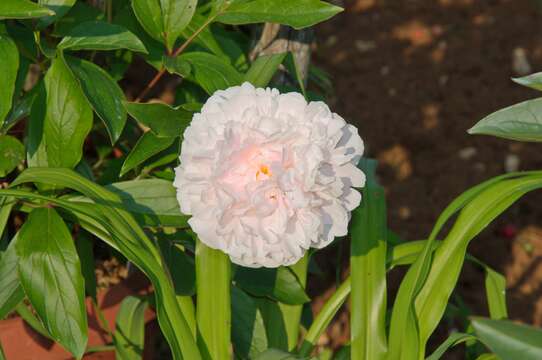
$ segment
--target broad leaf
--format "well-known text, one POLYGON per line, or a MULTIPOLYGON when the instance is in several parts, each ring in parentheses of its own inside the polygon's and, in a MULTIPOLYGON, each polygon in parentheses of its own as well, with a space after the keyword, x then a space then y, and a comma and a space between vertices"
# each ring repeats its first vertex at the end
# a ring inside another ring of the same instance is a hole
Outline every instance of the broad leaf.
POLYGON ((525 141, 542 142, 542 98, 529 100, 500 110, 486 117, 478 122, 475 126, 468 130, 469 134, 478 134, 491 135, 503 138, 521 141, 525 141))
POLYGON ((145 328, 144 317, 147 306, 147 302, 139 298, 132 296, 128 296, 122 301, 119 312, 116 319, 116 326, 113 338, 117 360, 131 360, 142 359, 143 355, 144 337, 144 332, 145 328))
POLYGON ((62 219, 53 208, 39 208, 32 211, 19 233, 19 238, 16 245, 17 254, 19 258, 18 268, 20 281, 27 296, 43 324, 52 337, 61 344, 77 358, 81 358, 85 350, 87 341, 87 320, 84 299, 85 295, 84 282, 81 272, 79 259, 69 231, 62 219))
POLYGON ((159 179, 145 179, 114 183, 106 187, 113 192, 118 194, 122 202, 122 206, 133 214, 140 222, 150 226, 163 226, 186 227, 188 216, 184 215, 180 212, 179 205, 176 195, 176 191, 171 182, 159 179))
POLYGON ((22 301, 24 297, 24 293, 19 281, 17 270, 18 259, 15 248, 18 237, 16 235, 10 243, 7 249, 0 254, 0 319, 4 318, 14 309, 16 305, 22 301))
POLYGON ((0 77, 0 125, 1 127, 7 114, 12 106, 13 98, 17 76, 17 71, 19 67, 19 55, 17 47, 14 41, 7 35, 0 33, 0 67, 2 74, 0 77))
POLYGON ((103 121, 113 144, 118 140, 124 128, 127 117, 127 113, 123 103, 125 99, 124 94, 122 90, 117 83, 108 73, 98 66, 90 62, 74 57, 66 57, 67 63, 80 83, 81 87, 93 109, 103 121))
POLYGON ((71 8, 75 4, 77 0, 38 0, 38 4, 51 10, 54 12, 54 15, 40 18, 38 21, 38 27, 42 29, 63 17, 71 8))
POLYGON ((167 71, 172 74, 176 74, 182 77, 188 77, 191 72, 191 68, 190 63, 177 56, 178 57, 169 57, 169 56, 164 58, 164 65, 167 71))
POLYGON ((52 10, 48 9, 28 0, 2 0, 0 3, 0 20, 5 19, 20 19, 37 18, 45 16, 51 16, 55 14, 52 10))
POLYGON ((542 330, 529 326, 515 323, 505 320, 494 320, 475 317, 471 321, 477 336, 485 345, 501 359, 506 359, 537 360, 542 359, 542 330))
POLYGON ((84 2, 79 1, 75 3, 75 4, 65 16, 55 23, 54 28, 53 35, 58 37, 62 37, 67 36, 70 31, 75 28, 79 26, 79 24, 90 21, 103 20, 105 16, 105 14, 97 8, 88 4, 84 2))
POLYGON ((28 163, 30 167, 64 167, 71 168, 77 165, 81 159, 84 140, 89 132, 92 125, 92 110, 75 77, 65 63, 62 57, 55 58, 45 77, 44 86, 34 101, 31 112, 28 142, 27 149, 28 163))
POLYGON ((134 103, 126 102, 125 106, 129 114, 140 123, 148 127, 158 137, 175 137, 182 136, 185 129, 189 124, 192 118, 192 112, 185 110, 181 107, 174 108, 162 103, 134 103))
POLYGON ((181 59, 182 59, 190 63, 192 67, 192 74, 190 77, 196 82, 211 96, 215 91, 225 89, 229 87, 241 84, 243 80, 242 76, 236 69, 223 59, 215 55, 203 52, 192 52, 181 55, 181 59))
POLYGON ((126 49, 137 52, 148 53, 142 42, 135 35, 125 28, 119 25, 113 24, 103 21, 87 21, 76 26, 68 32, 67 36, 59 43, 58 47, 67 50, 107 50, 126 49))
POLYGON ((158 137, 149 131, 143 134, 131 151, 124 162, 120 174, 122 176, 137 166, 141 164, 153 156, 166 149, 175 142, 176 137, 158 137))
POLYGON ((268 345, 265 328, 262 316, 256 304, 252 298, 240 289, 234 286, 231 290, 232 302, 232 340, 234 351, 237 357, 241 359, 252 359, 267 349, 268 345))
POLYGON ((153 38, 161 42, 164 40, 163 31, 164 25, 159 0, 132 0, 131 2, 134 13, 144 30, 153 38))
POLYGON ((286 52, 281 54, 276 54, 259 56, 252 64, 249 70, 245 75, 244 80, 250 82, 256 87, 266 87, 269 83, 275 73, 286 56, 286 52))
POLYGON ((310 301, 302 285, 297 277, 292 270, 286 267, 272 268, 259 268, 255 269, 242 267, 238 267, 235 273, 235 281, 238 286, 249 293, 256 296, 265 296, 283 303, 294 305, 298 305, 310 301))
POLYGON ((15 167, 23 161, 25 156, 25 152, 24 145, 16 138, 12 136, 8 135, 0 135, 0 178, 5 176, 15 169, 15 167))
POLYGON ((318 0, 299 0, 295 1, 287 0, 253 0, 251 1, 237 1, 228 6, 217 18, 219 22, 236 25, 268 22, 288 25, 296 29, 305 28, 326 20, 332 17, 343 10, 343 9, 329 3, 318 0))

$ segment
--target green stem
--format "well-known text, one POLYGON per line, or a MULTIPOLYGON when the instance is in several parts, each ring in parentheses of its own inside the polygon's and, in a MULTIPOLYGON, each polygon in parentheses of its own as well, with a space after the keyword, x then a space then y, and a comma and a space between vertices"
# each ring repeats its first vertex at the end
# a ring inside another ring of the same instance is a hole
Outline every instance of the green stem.
MULTIPOLYGON (((300 321, 302 313, 303 305, 290 305, 282 303, 278 303, 282 313, 288 342, 288 350, 291 351, 295 349, 298 343, 300 326, 300 321)), ((295 273, 304 288, 306 285, 308 264, 309 260, 308 254, 307 254, 295 264, 289 267, 295 273)))
POLYGON ((309 356, 316 342, 327 327, 339 309, 343 304, 350 293, 351 285, 350 277, 348 277, 340 286, 325 304, 312 323, 307 333, 299 351, 300 358, 310 357, 309 356))
POLYGON ((231 276, 231 265, 228 256, 221 251, 209 248, 198 239, 196 245, 196 262, 197 304, 196 313, 198 332, 197 342, 203 359, 215 360, 230 359, 231 319, 231 300, 230 296, 231 276))

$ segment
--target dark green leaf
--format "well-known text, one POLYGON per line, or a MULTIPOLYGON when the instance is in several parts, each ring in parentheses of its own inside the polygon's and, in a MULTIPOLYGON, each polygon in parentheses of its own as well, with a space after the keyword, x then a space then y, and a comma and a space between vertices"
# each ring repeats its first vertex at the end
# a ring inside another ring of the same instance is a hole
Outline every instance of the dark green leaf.
POLYGON ((39 5, 28 0, 2 0, 0 3, 0 20, 5 19, 20 19, 35 18, 54 15, 54 11, 48 9, 39 5))
POLYGON ((17 47, 14 41, 7 35, 0 33, 0 67, 2 74, 0 77, 0 126, 1 126, 12 105, 18 68, 19 68, 19 55, 17 47))
POLYGON ((145 179, 114 183, 107 187, 111 191, 118 194, 125 209, 131 212, 140 222, 150 226, 168 226, 183 227, 187 226, 187 222, 188 216, 184 215, 180 212, 179 205, 176 195, 176 191, 171 182, 158 179, 145 179))
POLYGON ((105 14, 96 8, 84 2, 78 1, 69 11, 65 16, 55 23, 53 35, 55 36, 62 37, 67 36, 69 32, 80 24, 89 21, 104 20, 105 14))
POLYGON ((159 0, 132 0, 131 2, 134 13, 144 30, 153 38, 161 42, 164 42, 164 33, 163 35, 164 24, 160 6, 159 0))
POLYGON ((84 299, 84 281, 81 273, 80 262, 71 236, 61 217, 51 208, 39 208, 32 211, 19 233, 19 238, 16 245, 17 254, 19 258, 19 276, 23 289, 43 324, 53 338, 61 344, 77 358, 81 358, 85 350, 87 341, 87 320, 84 299))
POLYGON ((24 293, 18 278, 17 269, 18 259, 15 248, 17 239, 16 235, 10 243, 7 249, 0 254, 0 319, 2 319, 12 311, 18 303, 22 301, 24 297, 24 293))
POLYGON ((62 49, 77 50, 107 50, 126 49, 137 52, 148 53, 144 45, 135 35, 125 28, 119 25, 108 23, 104 21, 88 21, 75 26, 60 43, 58 47, 62 49))
POLYGON ((162 103, 132 103, 128 102, 124 104, 129 114, 140 123, 148 127, 158 137, 169 137, 167 138, 182 136, 185 129, 189 124, 192 118, 192 112, 184 110, 182 107, 174 108, 162 103))
POLYGON ((503 360, 513 360, 517 359, 526 360, 537 360, 542 359, 542 330, 529 326, 515 323, 505 320, 494 320, 476 317, 471 320, 476 334, 480 340, 490 349, 503 360))
POLYGON ((5 176, 15 169, 15 167, 23 161, 25 156, 25 152, 24 145, 16 138, 12 136, 8 135, 0 135, 0 178, 5 176))
POLYGON ((55 22, 64 16, 71 8, 77 0, 38 0, 38 4, 43 6, 53 11, 55 15, 40 18, 38 21, 38 27, 43 28, 55 22))
POLYGON ((232 340, 235 355, 241 359, 252 359, 267 349, 268 345, 265 328, 262 316, 253 299, 241 290, 234 286, 232 289, 232 340))
POLYGON ((250 68, 246 74, 244 80, 252 83, 256 87, 266 87, 269 83, 275 73, 286 56, 286 52, 281 54, 276 54, 259 56, 252 64, 250 68))
POLYGON ((148 159, 171 146, 175 141, 176 137, 158 137, 149 131, 143 134, 129 154, 123 164, 121 171, 121 177, 125 174, 148 159))
POLYGON ((238 286, 249 293, 255 296, 264 296, 287 304, 298 305, 310 301, 302 285, 296 275, 288 267, 270 268, 260 268, 254 269, 242 267, 238 267, 235 273, 235 281, 238 286))
POLYGON ((542 98, 522 102, 500 110, 486 117, 478 122, 475 126, 468 130, 469 134, 479 134, 490 135, 520 141, 525 141, 542 142, 542 98))
POLYGON ((165 57, 164 61, 164 65, 169 73, 178 75, 183 77, 187 77, 190 75, 191 69, 190 63, 186 61, 179 57, 165 57))
POLYGON ((144 336, 145 325, 144 320, 145 311, 147 307, 147 303, 141 299, 133 296, 128 296, 122 301, 116 321, 116 327, 113 339, 115 346, 116 358, 119 360, 131 360, 142 359, 143 354, 144 336))
POLYGON ((67 64, 73 72, 81 85, 81 87, 93 109, 103 121, 113 145, 118 140, 124 128, 127 117, 127 113, 123 103, 125 99, 123 91, 119 86, 116 81, 112 79, 108 73, 98 66, 90 62, 74 57, 66 57, 67 64))
POLYGON ((54 59, 45 77, 44 85, 34 101, 31 112, 28 143, 27 148, 28 163, 30 167, 65 167, 72 168, 78 164, 82 156, 82 150, 84 141, 91 128, 93 119, 92 110, 77 81, 61 57, 54 59))
POLYGON ((218 90, 225 89, 229 87, 241 84, 243 79, 241 74, 227 62, 218 56, 202 52, 192 52, 181 55, 181 59, 182 59, 190 63, 192 67, 192 73, 191 78, 196 82, 210 95, 218 90))
POLYGON ((164 262, 168 269, 174 285, 175 291, 178 296, 193 296, 196 291, 195 266, 194 262, 186 253, 181 246, 165 236, 161 236, 157 234, 157 241, 161 251, 164 262))
POLYGON ((287 0, 253 0, 251 1, 237 1, 232 3, 222 14, 218 16, 217 21, 224 23, 237 25, 267 22, 278 23, 290 26, 297 29, 311 26, 328 19, 332 17, 344 9, 319 0, 299 0, 295 1, 287 0))
POLYGON ((86 293, 90 296, 95 300, 97 295, 97 284, 95 272, 96 265, 94 260, 93 241, 91 235, 84 231, 79 231, 78 234, 75 245, 76 245, 77 252, 81 263, 81 269, 85 284, 86 293))

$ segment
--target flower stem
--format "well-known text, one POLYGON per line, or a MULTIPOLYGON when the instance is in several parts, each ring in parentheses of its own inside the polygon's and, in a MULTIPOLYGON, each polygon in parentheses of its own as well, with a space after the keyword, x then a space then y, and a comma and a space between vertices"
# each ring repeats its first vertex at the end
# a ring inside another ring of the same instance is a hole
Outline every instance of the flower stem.
POLYGON ((209 248, 198 239, 196 246, 196 262, 197 304, 196 313, 198 332, 197 342, 204 359, 230 359, 231 317, 231 300, 230 296, 231 276, 231 265, 228 256, 220 250, 209 248))

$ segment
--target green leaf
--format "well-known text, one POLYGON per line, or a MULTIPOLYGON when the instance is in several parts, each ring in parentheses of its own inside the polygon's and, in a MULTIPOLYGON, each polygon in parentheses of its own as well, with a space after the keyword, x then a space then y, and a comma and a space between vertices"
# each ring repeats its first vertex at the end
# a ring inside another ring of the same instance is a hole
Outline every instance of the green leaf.
POLYGON ((20 19, 37 18, 45 16, 49 16, 54 15, 54 11, 48 9, 28 0, 2 0, 0 3, 0 20, 7 19, 20 19))
POLYGON ((237 357, 241 359, 251 359, 255 357, 259 354, 265 351, 268 347, 267 337, 263 320, 262 315, 253 299, 240 289, 234 286, 231 290, 232 292, 232 340, 234 351, 237 357))
POLYGON ((267 22, 284 24, 292 27, 298 29, 309 27, 326 20, 332 17, 343 10, 342 8, 319 0, 253 0, 251 1, 235 1, 224 11, 217 17, 217 21, 227 24, 237 25, 267 22))
POLYGON ((79 259, 72 239, 68 229, 61 218, 53 208, 39 208, 32 211, 19 233, 19 239, 16 245, 17 254, 19 258, 19 276, 23 289, 43 324, 53 338, 66 348, 77 358, 81 358, 85 351, 87 340, 87 320, 84 299, 84 282, 81 272, 79 259))
POLYGON ((425 359, 428 360, 438 360, 442 358, 446 351, 455 346, 461 343, 471 340, 476 340, 476 338, 469 334, 455 332, 450 335, 430 356, 425 359))
POLYGON ((178 57, 172 57, 166 56, 164 59, 164 65, 167 71, 172 74, 176 74, 182 77, 188 77, 191 72, 191 68, 190 63, 177 56, 178 57))
POLYGON ((152 132, 158 137, 165 137, 169 138, 182 136, 185 129, 190 123, 193 113, 185 110, 181 107, 174 108, 162 103, 140 103, 126 102, 125 106, 129 114, 140 123, 151 129, 152 132))
POLYGON ((4 177, 12 171, 23 161, 25 156, 25 152, 24 145, 16 138, 12 136, 8 135, 0 135, 0 178, 4 177))
POLYGON ((166 149, 175 142, 176 137, 158 137, 149 131, 143 134, 129 154, 123 164, 120 175, 122 176, 151 157, 166 149))
POLYGON ((301 358, 299 358, 293 354, 278 349, 270 348, 272 349, 268 349, 254 358, 254 360, 298 360, 301 358))
POLYGON ((38 21, 38 27, 42 29, 55 22, 64 16, 71 8, 77 0, 38 0, 38 4, 51 10, 54 12, 54 15, 40 18, 38 21))
POLYGON ((515 323, 505 320, 494 320, 476 317, 470 320, 479 339, 501 359, 509 359, 538 360, 542 358, 542 330, 529 326, 515 323))
POLYGON ((516 104, 493 113, 479 121, 475 126, 468 130, 468 134, 477 134, 490 135, 513 140, 522 141, 542 142, 542 98, 530 100, 516 104))
POLYGON ((103 12, 96 8, 84 2, 78 1, 74 5, 65 16, 55 23, 53 35, 57 37, 63 37, 67 36, 69 32, 80 24, 84 22, 90 21, 103 20, 105 16, 103 12))
POLYGON ((386 206, 384 190, 376 181, 376 168, 377 164, 375 160, 363 158, 358 166, 366 173, 367 181, 363 191, 361 205, 352 212, 352 221, 350 230, 351 238, 351 281, 352 285, 351 296, 351 356, 356 359, 384 359, 387 351, 387 344, 385 324, 386 310, 386 239, 387 235, 386 214, 386 206))
POLYGON ((535 73, 530 75, 518 78, 512 78, 513 81, 521 85, 540 91, 542 91, 542 72, 538 72, 540 73, 535 73))
POLYGON ((7 249, 1 253, 0 258, 0 319, 5 318, 15 307, 19 303, 24 299, 24 292, 22 288, 18 277, 17 270, 18 259, 15 248, 18 236, 15 236, 10 243, 7 249))
POLYGON ((163 226, 187 227, 187 221, 189 217, 181 213, 176 195, 176 190, 170 181, 158 179, 145 179, 139 180, 120 182, 109 185, 107 188, 119 196, 125 209, 133 214, 139 222, 149 226, 154 226, 158 227, 163 226))
MULTIPOLYGON (((186 254, 181 245, 174 242, 163 234, 156 234, 158 244, 160 248, 163 260, 170 273, 177 296, 193 296, 196 292, 195 265, 193 260, 186 254)), ((187 237, 189 236, 184 233, 187 237)))
POLYGON ((223 59, 215 55, 203 52, 190 52, 180 56, 181 59, 190 63, 192 67, 192 73, 191 78, 196 82, 211 96, 215 91, 225 89, 229 87, 241 84, 243 80, 242 76, 236 69, 223 59))
POLYGON ((186 27, 190 22, 195 12, 197 4, 197 0, 160 0, 164 28, 163 29, 165 44, 168 49, 172 49, 176 41, 186 27))
POLYGON ((85 95, 94 110, 102 120, 107 129, 112 145, 116 142, 120 136, 124 128, 127 118, 127 113, 123 103, 125 99, 124 94, 122 90, 114 79, 104 70, 98 66, 90 62, 74 57, 65 57, 68 65, 78 80, 85 95))
POLYGON ((119 25, 113 24, 103 21, 88 21, 80 24, 71 29, 68 33, 58 45, 59 49, 72 50, 107 50, 126 49, 137 52, 148 53, 142 42, 131 32, 125 28, 119 25))
POLYGON ((198 239, 196 243, 196 252, 195 256, 196 272, 197 300, 196 314, 198 331, 197 341, 201 352, 207 359, 230 359, 231 327, 231 299, 230 295, 231 285, 231 264, 228 256, 220 250, 209 248, 198 239))
POLYGON ((116 326, 113 338, 115 349, 116 358, 120 360, 129 360, 142 359, 144 342, 144 332, 145 328, 144 317, 147 306, 147 302, 139 298, 132 296, 128 296, 122 301, 119 312, 116 319, 116 326))
POLYGON ((94 258, 93 243, 92 237, 86 231, 79 231, 76 242, 75 242, 77 253, 81 263, 81 269, 84 280, 86 293, 96 301, 97 299, 97 283, 95 271, 96 266, 94 258))
POLYGON ((82 157, 82 150, 84 141, 91 128, 93 119, 92 110, 76 79, 61 57, 54 59, 50 68, 45 76, 44 85, 34 101, 31 112, 27 150, 28 163, 30 167, 63 167, 72 168, 78 164, 82 157))
POLYGON ((15 200, 8 197, 1 197, 0 195, 0 242, 6 229, 6 226, 8 222, 10 214, 12 209, 15 204, 15 200))
POLYGON ((506 278, 501 274, 486 266, 486 275, 485 279, 486 295, 488 303, 490 315, 492 319, 500 319, 508 317, 506 302, 506 278))
POLYGON ((164 39, 163 33, 164 25, 159 0, 133 0, 131 1, 134 14, 145 31, 153 38, 163 43, 164 39))
MULTIPOLYGON (((19 65, 19 55, 17 47, 14 41, 7 35, 0 33, 0 69, 2 69, 2 76, 0 76, 0 127, 2 125, 7 114, 8 114, 13 102, 13 98, 19 65)), ((1 12, 1 5, 0 6, 0 14, 1 12)))
POLYGON ((283 61, 287 53, 283 53, 281 54, 276 54, 259 56, 252 64, 248 71, 244 76, 244 80, 250 82, 256 87, 266 87, 269 83, 283 61))
POLYGON ((310 301, 300 281, 290 268, 286 267, 272 268, 259 268, 255 269, 243 267, 238 267, 235 273, 235 281, 238 286, 247 292, 255 296, 265 296, 283 303, 293 305, 299 305, 310 301))

